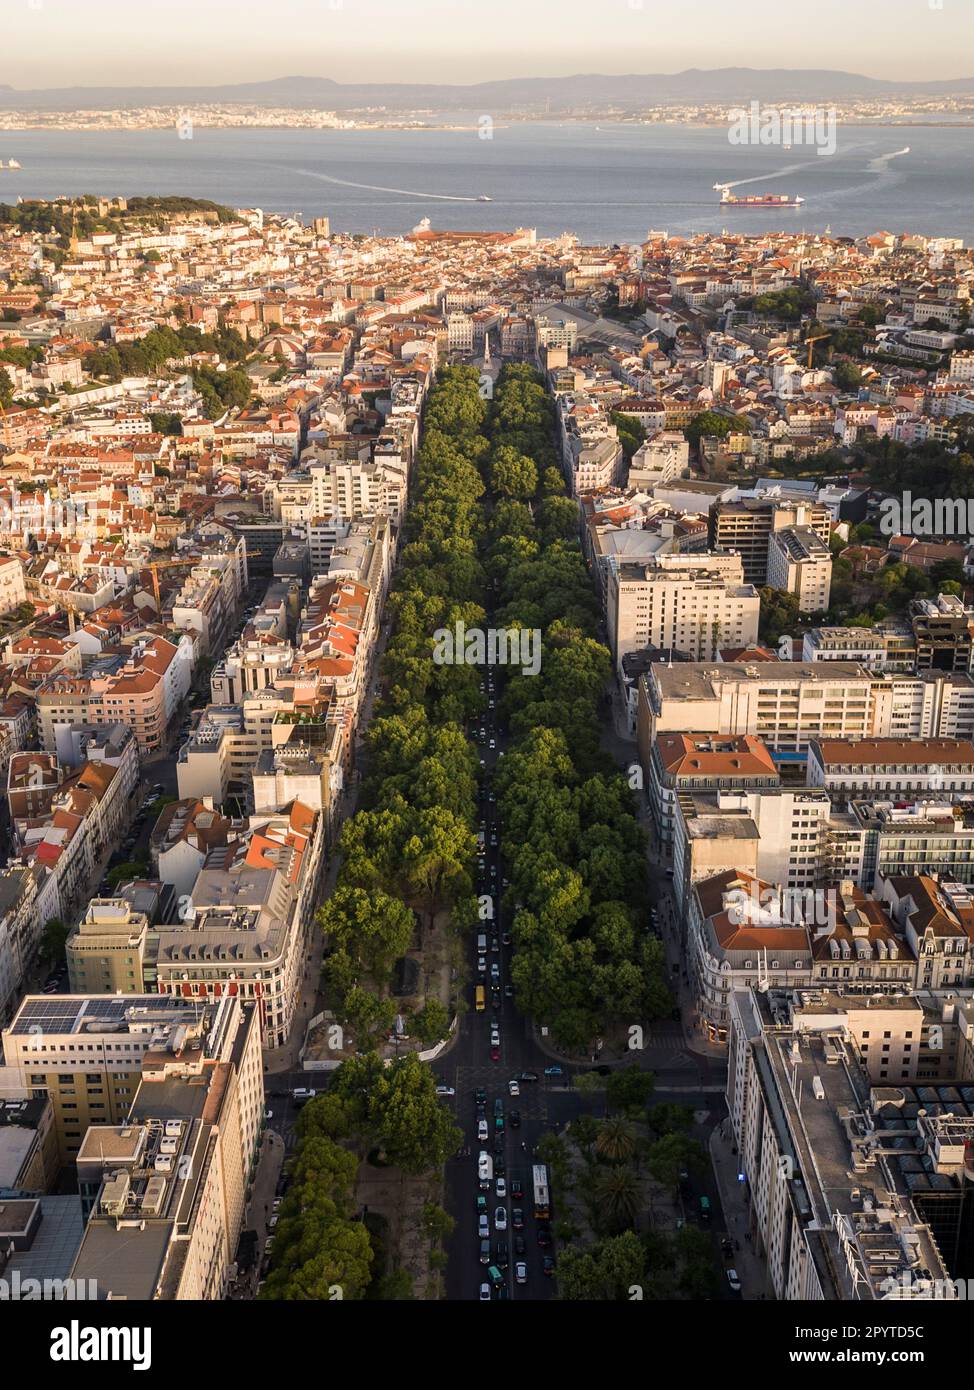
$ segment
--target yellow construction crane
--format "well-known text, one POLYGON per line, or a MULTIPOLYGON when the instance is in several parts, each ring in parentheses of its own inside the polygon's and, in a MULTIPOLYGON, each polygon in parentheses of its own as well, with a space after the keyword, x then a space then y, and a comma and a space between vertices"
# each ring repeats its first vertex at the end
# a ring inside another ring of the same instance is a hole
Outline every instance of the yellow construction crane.
POLYGON ((811 370, 813 359, 814 345, 819 342, 828 340, 832 335, 829 333, 825 333, 805 340, 805 345, 809 347, 807 366, 811 370))
POLYGON ((162 609, 159 579, 159 570, 179 567, 190 568, 196 562, 194 558, 184 557, 149 562, 146 566, 150 572, 152 579, 152 588, 158 612, 161 614, 162 609))

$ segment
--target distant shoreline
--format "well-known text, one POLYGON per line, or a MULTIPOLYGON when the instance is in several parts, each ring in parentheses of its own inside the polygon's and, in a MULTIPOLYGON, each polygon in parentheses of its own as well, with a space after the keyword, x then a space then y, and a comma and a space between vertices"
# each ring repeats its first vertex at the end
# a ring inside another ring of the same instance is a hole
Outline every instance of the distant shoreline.
MULTIPOLYGON (((292 123, 258 120, 227 121, 195 119, 191 110, 178 114, 188 116, 198 130, 287 130, 342 134, 401 132, 412 133, 476 133, 480 128, 479 123, 414 123, 406 121, 339 125, 311 125, 299 121, 292 123)), ((493 121, 493 130, 504 130, 519 125, 638 127, 674 126, 689 129, 721 129, 727 121, 661 117, 567 116, 561 120, 551 116, 507 115, 503 122, 493 121)), ((176 129, 178 119, 150 124, 105 119, 96 123, 78 117, 56 122, 25 121, 19 112, 16 123, 8 124, 0 112, 0 134, 57 133, 151 133, 176 129)), ((974 116, 968 120, 868 119, 839 117, 836 125, 853 129, 957 129, 974 130, 974 116)))

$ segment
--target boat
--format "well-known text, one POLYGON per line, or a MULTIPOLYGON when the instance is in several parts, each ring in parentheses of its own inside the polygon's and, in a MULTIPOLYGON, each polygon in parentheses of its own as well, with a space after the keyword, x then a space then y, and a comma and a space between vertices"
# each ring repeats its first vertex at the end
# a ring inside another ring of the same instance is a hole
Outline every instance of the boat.
POLYGON ((803 204, 805 200, 800 196, 793 197, 782 194, 774 194, 748 195, 741 197, 736 196, 724 187, 720 201, 720 206, 727 206, 747 208, 766 207, 794 207, 803 204))
POLYGON ((478 195, 477 201, 484 202, 492 202, 492 198, 488 195, 484 194, 478 195))
POLYGON ((6 168, 12 170, 18 170, 23 166, 15 159, 10 159, 6 165, 0 159, 0 169, 6 168))

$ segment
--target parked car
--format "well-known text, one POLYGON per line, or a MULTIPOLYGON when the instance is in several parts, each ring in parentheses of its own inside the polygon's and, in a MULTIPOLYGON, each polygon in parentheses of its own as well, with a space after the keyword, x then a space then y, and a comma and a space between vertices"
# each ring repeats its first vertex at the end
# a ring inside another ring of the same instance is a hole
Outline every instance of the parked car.
POLYGON ((508 1083, 509 1096, 516 1097, 520 1095, 520 1087, 518 1081, 515 1079, 511 1079, 508 1083))
POLYGON ((500 1231, 506 1231, 508 1222, 506 1207, 499 1206, 495 1209, 494 1220, 495 1230, 500 1231))
POLYGON ((728 1283, 731 1290, 736 1293, 741 1292, 741 1282, 736 1270, 737 1269, 731 1268, 726 1271, 728 1283))
POLYGON ((526 1263, 522 1261, 518 1261, 515 1265, 515 1277, 516 1283, 522 1285, 527 1283, 527 1267, 526 1263))
POLYGON ((544 1068, 544 1075, 547 1077, 553 1077, 562 1076, 564 1073, 562 1066, 558 1064, 554 1064, 544 1068))

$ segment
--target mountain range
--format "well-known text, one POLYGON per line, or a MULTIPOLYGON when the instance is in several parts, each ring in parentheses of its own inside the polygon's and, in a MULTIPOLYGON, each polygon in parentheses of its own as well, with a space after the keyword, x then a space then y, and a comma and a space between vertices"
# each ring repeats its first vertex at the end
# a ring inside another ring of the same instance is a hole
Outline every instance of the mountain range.
POLYGON ((505 79, 466 85, 421 83, 342 83, 330 78, 295 76, 223 85, 80 87, 20 90, 0 83, 0 110, 71 110, 226 103, 241 103, 300 109, 316 107, 342 111, 379 107, 389 110, 474 110, 496 114, 534 109, 558 111, 618 108, 625 110, 656 104, 780 102, 825 102, 858 98, 899 98, 974 94, 974 77, 931 81, 892 81, 834 70, 734 68, 690 69, 674 74, 581 74, 559 77, 505 79))

